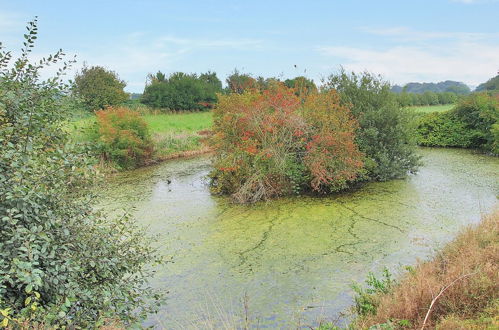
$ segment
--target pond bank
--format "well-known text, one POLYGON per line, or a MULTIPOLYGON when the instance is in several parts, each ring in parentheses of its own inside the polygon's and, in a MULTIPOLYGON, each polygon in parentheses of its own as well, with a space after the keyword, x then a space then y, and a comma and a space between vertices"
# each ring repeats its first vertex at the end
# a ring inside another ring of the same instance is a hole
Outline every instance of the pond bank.
POLYGON ((466 150, 442 149, 420 149, 425 164, 419 173, 404 180, 368 184, 358 191, 322 198, 305 197, 289 198, 248 206, 232 204, 226 199, 210 195, 205 178, 211 167, 207 157, 169 161, 158 165, 119 174, 111 180, 102 203, 104 209, 125 208, 131 210, 138 221, 160 236, 160 248, 174 260, 160 268, 152 284, 170 291, 169 298, 159 314, 151 317, 145 325, 173 328, 212 323, 221 325, 226 319, 237 320, 244 317, 241 299, 247 294, 251 319, 264 327, 284 327, 299 324, 316 325, 319 319, 326 317, 335 318, 352 303, 351 282, 363 282, 369 271, 378 272, 384 267, 394 270, 431 255, 435 249, 452 239, 464 225, 479 221, 480 214, 490 211, 497 201, 499 160, 466 150))

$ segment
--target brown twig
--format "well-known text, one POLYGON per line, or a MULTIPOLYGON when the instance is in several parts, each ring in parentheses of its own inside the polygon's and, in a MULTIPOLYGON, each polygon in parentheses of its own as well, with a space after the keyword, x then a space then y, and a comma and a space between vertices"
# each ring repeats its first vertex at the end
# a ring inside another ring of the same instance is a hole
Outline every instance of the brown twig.
POLYGON ((436 297, 433 298, 430 305, 423 322, 421 329, 422 330, 424 329, 429 318, 433 307, 436 302, 443 293, 449 288, 453 285, 460 280, 462 280, 477 273, 478 272, 474 272, 469 274, 463 275, 457 278, 449 284, 441 289, 439 293, 436 297))

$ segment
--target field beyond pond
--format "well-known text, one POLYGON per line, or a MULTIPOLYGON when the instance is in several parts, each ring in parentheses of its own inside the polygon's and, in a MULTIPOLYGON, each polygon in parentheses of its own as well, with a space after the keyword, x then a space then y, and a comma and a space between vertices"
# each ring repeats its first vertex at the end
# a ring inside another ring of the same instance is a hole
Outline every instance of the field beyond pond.
POLYGON ((408 109, 410 109, 420 113, 421 113, 442 112, 450 110, 456 105, 454 104, 446 104, 444 105, 436 105, 418 106, 408 107, 408 109))

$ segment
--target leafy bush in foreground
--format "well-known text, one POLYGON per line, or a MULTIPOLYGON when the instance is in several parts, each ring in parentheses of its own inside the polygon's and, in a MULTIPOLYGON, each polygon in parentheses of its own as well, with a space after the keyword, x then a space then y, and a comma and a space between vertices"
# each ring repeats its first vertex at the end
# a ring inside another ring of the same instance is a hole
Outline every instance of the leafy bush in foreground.
POLYGON ((342 70, 337 74, 331 75, 325 86, 326 90, 333 89, 337 90, 341 97, 341 104, 351 106, 352 113, 359 123, 356 133, 356 142, 359 146, 360 151, 365 154, 365 164, 367 172, 367 179, 382 181, 404 177, 409 172, 415 172, 419 165, 419 158, 416 154, 413 128, 411 122, 410 114, 402 109, 390 91, 390 85, 378 76, 368 73, 357 74, 353 73, 349 74, 342 70))
POLYGON ((211 174, 213 190, 218 193, 230 194, 239 202, 254 202, 282 195, 307 191, 326 192, 336 191, 346 188, 349 182, 356 179, 362 169, 362 156, 354 142, 354 133, 357 123, 352 119, 348 108, 339 104, 339 95, 333 91, 308 96, 303 104, 293 90, 276 84, 273 88, 260 92, 255 90, 241 94, 232 94, 220 96, 219 103, 214 111, 214 136, 212 140, 216 153, 214 169, 211 174))
POLYGON ((142 165, 146 161, 152 157, 153 147, 149 134, 147 124, 139 113, 123 107, 117 108, 110 108, 96 112, 97 120, 98 138, 97 140, 100 153, 105 159, 113 162, 122 168, 133 168, 142 165))
POLYGON ((59 52, 35 64, 29 62, 28 57, 37 36, 36 20, 29 23, 21 56, 11 64, 11 54, 0 49, 0 180, 0 324, 4 326, 52 328, 62 327, 77 328, 94 328, 105 318, 119 319, 126 326, 140 319, 153 308, 157 297, 147 285, 146 279, 151 275, 147 264, 155 258, 155 252, 146 242, 144 233, 129 218, 105 219, 93 210, 93 200, 88 191, 95 175, 88 157, 83 151, 69 144, 68 137, 63 128, 64 108, 61 102, 68 89, 60 82, 66 65, 51 80, 39 81, 39 70, 51 63, 59 63, 64 53, 59 52))

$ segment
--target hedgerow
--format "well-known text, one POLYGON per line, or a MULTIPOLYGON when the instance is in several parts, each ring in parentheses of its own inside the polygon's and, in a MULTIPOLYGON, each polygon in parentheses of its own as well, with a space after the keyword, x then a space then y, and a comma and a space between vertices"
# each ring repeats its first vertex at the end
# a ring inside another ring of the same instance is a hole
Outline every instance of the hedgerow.
POLYGON ((438 113, 431 113, 423 116, 418 119, 417 128, 417 138, 418 144, 425 146, 474 148, 482 149, 495 154, 499 154, 499 101, 497 97, 491 96, 485 93, 479 93, 471 95, 464 99, 454 108, 446 112, 438 113))

